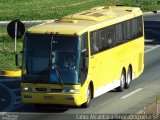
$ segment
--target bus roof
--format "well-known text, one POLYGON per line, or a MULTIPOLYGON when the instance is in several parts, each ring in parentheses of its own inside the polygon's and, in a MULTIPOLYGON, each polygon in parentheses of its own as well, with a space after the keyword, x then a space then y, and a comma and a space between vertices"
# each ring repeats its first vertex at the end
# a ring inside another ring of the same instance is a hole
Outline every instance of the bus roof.
POLYGON ((141 12, 140 8, 134 7, 114 6, 104 6, 100 7, 97 7, 74 14, 63 17, 61 20, 57 20, 34 26, 28 29, 29 34, 30 33, 45 34, 43 33, 50 34, 64 34, 68 35, 81 34, 87 31, 91 31, 107 26, 124 21, 135 17, 138 16, 142 15, 142 10, 141 12))

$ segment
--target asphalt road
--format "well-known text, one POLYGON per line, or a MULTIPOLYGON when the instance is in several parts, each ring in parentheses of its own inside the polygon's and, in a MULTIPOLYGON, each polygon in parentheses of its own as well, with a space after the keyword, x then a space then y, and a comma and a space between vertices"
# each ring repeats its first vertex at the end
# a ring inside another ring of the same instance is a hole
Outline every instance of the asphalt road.
POLYGON ((21 104, 20 98, 21 100, 20 93, 20 78, 14 77, 10 77, 0 76, 0 112, 4 111, 3 112, 11 111, 13 109, 18 108, 21 104))
POLYGON ((132 80, 131 88, 121 93, 112 91, 100 96, 99 97, 92 100, 91 105, 90 107, 86 109, 74 107, 54 106, 42 111, 37 109, 32 105, 25 105, 16 110, 12 111, 12 114, 17 115, 17 112, 22 114, 18 116, 20 120, 22 119, 25 120, 32 120, 36 119, 43 120, 51 120, 49 119, 55 120, 59 119, 60 120, 64 120, 62 119, 68 120, 77 119, 81 118, 81 119, 90 117, 92 116, 84 115, 82 114, 104 114, 102 113, 109 114, 131 114, 136 112, 143 108, 145 106, 151 103, 156 100, 155 99, 156 95, 160 94, 160 73, 159 75, 160 67, 160 54, 159 39, 160 33, 159 35, 160 27, 160 14, 149 14, 144 16, 145 22, 145 35, 147 42, 146 41, 145 51, 146 49, 145 58, 145 68, 143 74, 137 79, 133 81, 132 80))
POLYGON ((4 85, 2 84, 0 84, 0 111, 2 111, 8 107, 11 102, 11 98, 12 99, 8 88, 4 85))
POLYGON ((144 17, 144 23, 145 33, 145 37, 146 41, 149 41, 145 44, 148 45, 159 45, 160 43, 160 38, 159 40, 160 36, 160 13, 156 14, 146 14, 144 17))

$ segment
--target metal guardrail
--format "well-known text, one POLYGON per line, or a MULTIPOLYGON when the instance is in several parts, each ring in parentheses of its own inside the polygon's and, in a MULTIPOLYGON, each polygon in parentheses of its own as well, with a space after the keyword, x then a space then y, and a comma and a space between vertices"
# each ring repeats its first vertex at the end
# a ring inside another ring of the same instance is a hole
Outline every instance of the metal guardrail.
MULTIPOLYGON (((44 23, 53 22, 55 19, 51 20, 42 20, 28 21, 23 21, 21 22, 25 24, 25 26, 29 26, 27 27, 31 26, 44 23)), ((10 21, 0 21, 0 28, 6 28, 10 21)))

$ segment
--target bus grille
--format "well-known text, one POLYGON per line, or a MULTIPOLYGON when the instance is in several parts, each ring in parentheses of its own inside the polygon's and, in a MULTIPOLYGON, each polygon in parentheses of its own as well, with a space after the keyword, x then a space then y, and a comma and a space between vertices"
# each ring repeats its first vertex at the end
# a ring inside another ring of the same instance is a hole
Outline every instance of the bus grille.
POLYGON ((50 89, 50 92, 62 92, 62 89, 50 89))
POLYGON ((47 92, 47 88, 36 88, 34 89, 38 92, 47 92))
POLYGON ((51 89, 43 88, 35 88, 35 92, 54 92, 52 93, 57 92, 62 92, 62 89, 57 89, 49 88, 51 89))

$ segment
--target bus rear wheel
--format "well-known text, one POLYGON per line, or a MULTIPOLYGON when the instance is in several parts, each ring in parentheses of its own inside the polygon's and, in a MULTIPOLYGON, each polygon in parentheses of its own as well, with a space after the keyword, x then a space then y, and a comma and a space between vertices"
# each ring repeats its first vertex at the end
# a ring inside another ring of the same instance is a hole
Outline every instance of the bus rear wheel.
POLYGON ((83 108, 88 108, 90 104, 91 98, 91 87, 89 86, 87 90, 87 101, 84 103, 82 105, 83 108))
POLYGON ((127 74, 127 79, 126 80, 125 87, 126 89, 130 88, 130 84, 132 80, 132 71, 130 67, 129 68, 127 74))
POLYGON ((120 86, 116 88, 117 93, 118 92, 122 92, 124 90, 126 78, 124 70, 123 70, 121 74, 120 81, 120 86))

